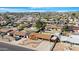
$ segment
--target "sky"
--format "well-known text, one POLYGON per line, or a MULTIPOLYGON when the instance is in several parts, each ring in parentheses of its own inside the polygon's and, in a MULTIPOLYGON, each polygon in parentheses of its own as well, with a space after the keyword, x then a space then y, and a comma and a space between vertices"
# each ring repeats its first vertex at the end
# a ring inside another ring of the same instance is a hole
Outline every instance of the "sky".
POLYGON ((79 11, 79 7, 0 7, 0 12, 70 12, 79 11))

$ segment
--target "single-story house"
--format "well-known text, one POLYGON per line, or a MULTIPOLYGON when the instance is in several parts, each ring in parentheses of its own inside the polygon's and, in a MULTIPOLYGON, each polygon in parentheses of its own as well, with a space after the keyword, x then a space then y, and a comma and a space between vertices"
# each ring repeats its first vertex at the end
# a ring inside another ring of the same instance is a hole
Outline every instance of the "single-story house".
POLYGON ((73 31, 75 32, 79 32, 79 27, 73 27, 73 31))
POLYGON ((52 28, 60 29, 64 27, 57 25, 56 25, 47 24, 46 28, 51 28, 54 29, 52 28))
POLYGON ((53 25, 49 24, 44 28, 49 31, 50 30, 55 30, 61 32, 61 29, 64 27, 59 25, 53 25))
POLYGON ((10 29, 0 29, 0 32, 9 32, 13 30, 10 29))
POLYGON ((35 33, 31 33, 29 36, 30 39, 43 39, 51 41, 54 41, 59 40, 57 36, 45 34, 35 33))
POLYGON ((9 29, 0 29, 0 35, 6 35, 13 30, 9 29))
POLYGON ((27 38, 28 34, 26 32, 18 31, 12 31, 8 33, 10 34, 8 35, 15 37, 16 40, 18 40, 22 38, 27 38))

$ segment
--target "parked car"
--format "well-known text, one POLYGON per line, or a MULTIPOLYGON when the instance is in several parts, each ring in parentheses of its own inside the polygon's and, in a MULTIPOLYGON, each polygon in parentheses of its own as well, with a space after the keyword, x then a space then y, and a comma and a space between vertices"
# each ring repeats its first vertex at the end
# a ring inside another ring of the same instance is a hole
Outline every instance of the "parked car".
POLYGON ((20 36, 16 36, 15 39, 17 41, 21 39, 21 37, 20 36))

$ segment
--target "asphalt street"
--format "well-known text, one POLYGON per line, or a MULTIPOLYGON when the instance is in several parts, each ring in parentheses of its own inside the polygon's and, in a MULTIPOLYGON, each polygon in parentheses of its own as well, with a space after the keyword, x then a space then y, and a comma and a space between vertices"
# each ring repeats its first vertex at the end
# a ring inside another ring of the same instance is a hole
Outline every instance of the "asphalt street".
POLYGON ((6 43, 0 42, 0 51, 34 51, 34 50, 22 47, 10 44, 6 43))

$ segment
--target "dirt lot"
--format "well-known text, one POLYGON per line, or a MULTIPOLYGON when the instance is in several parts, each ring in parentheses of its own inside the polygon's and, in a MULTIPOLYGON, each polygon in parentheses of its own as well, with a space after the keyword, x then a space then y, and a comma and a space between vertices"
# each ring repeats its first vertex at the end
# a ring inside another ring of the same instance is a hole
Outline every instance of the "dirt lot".
POLYGON ((54 51, 79 51, 79 46, 77 45, 72 45, 68 43, 62 43, 60 42, 59 44, 58 42, 53 50, 54 51))

